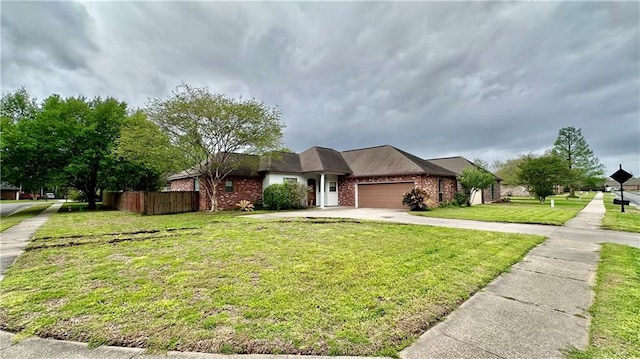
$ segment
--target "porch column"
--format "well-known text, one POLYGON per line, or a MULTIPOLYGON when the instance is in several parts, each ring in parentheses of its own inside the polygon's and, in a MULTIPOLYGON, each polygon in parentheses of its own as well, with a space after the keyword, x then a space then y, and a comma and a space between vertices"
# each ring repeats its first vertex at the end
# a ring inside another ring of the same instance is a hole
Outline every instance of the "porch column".
POLYGON ((324 208, 325 206, 325 175, 326 174, 322 173, 320 179, 320 208, 324 208))

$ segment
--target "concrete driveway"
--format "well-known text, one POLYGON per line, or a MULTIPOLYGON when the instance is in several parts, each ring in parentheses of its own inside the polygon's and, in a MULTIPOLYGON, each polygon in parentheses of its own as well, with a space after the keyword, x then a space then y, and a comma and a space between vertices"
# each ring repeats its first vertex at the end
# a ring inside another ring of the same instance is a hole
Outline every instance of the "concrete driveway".
POLYGON ((295 211, 276 212, 265 214, 250 215, 246 217, 253 218, 267 219, 300 217, 305 218, 343 218, 348 219, 381 221, 397 223, 426 225, 466 229, 473 229, 513 233, 525 233, 547 235, 554 233, 559 227, 555 226, 522 224, 489 222, 425 217, 417 215, 411 215, 406 210, 392 209, 362 208, 342 207, 329 207, 331 208, 319 209, 320 208, 295 211))
POLYGON ((10 203, 1 203, 0 206, 0 216, 8 216, 24 208, 30 207, 31 206, 37 203, 38 202, 27 201, 26 202, 10 203))

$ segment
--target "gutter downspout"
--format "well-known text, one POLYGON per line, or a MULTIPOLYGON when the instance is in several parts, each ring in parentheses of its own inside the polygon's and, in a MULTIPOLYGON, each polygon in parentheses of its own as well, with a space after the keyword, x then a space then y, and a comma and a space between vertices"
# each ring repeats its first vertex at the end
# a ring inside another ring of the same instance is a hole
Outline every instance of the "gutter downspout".
POLYGON ((320 208, 325 208, 325 174, 323 173, 321 173, 320 182, 320 208))

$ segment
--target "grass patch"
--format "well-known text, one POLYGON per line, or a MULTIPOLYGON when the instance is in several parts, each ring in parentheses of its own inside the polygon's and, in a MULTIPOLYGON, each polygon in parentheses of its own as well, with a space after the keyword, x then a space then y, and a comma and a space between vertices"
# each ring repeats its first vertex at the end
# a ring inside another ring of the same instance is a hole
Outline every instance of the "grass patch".
POLYGON ((614 244, 602 244, 601 259, 598 267, 595 302, 589 310, 593 317, 590 330, 590 342, 586 351, 574 351, 568 354, 573 359, 618 358, 640 358, 640 304, 640 253, 640 249, 632 247, 614 244))
POLYGON ((450 207, 434 208, 424 212, 410 212, 411 214, 428 217, 474 220, 493 222, 520 223, 555 225, 563 225, 565 222, 574 217, 588 204, 596 193, 592 193, 581 195, 580 198, 568 198, 565 196, 556 196, 548 197, 546 203, 542 204, 535 199, 529 198, 513 197, 510 202, 479 205, 468 207, 450 207), (550 208, 550 200, 553 199, 555 204, 554 208, 550 208))
POLYGON ((27 208, 24 208, 13 214, 8 216, 4 216, 0 217, 0 233, 11 227, 18 224, 24 220, 35 216, 53 204, 53 202, 49 202, 47 203, 39 203, 27 208))
POLYGON ((35 335, 100 344, 145 347, 155 350, 172 350, 229 353, 269 353, 351 355, 395 355, 423 332, 520 259, 530 249, 545 239, 539 236, 381 223, 328 220, 305 220, 259 221, 228 213, 213 215, 194 213, 150 217, 115 211, 60 213, 52 217, 34 243, 40 248, 30 247, 5 274, 0 286, 0 328, 19 333, 21 337, 35 335))
POLYGON ((602 222, 602 228, 612 230, 640 233, 640 211, 637 207, 631 206, 625 206, 625 213, 620 212, 620 205, 613 205, 613 199, 616 198, 613 194, 605 193, 604 197, 604 201, 606 212, 602 222))

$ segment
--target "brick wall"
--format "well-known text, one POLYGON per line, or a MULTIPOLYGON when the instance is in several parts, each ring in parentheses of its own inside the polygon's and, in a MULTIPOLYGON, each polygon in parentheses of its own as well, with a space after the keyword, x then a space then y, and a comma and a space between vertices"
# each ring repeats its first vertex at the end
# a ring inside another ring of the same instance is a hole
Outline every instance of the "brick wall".
MULTIPOLYGON (((219 209, 226 210, 237 208, 236 204, 242 200, 247 200, 253 203, 262 198, 262 179, 258 177, 228 177, 218 188, 218 203, 219 209), (226 192, 225 187, 225 181, 229 180, 233 181, 234 188, 234 192, 226 192)), ((203 185, 201 182, 200 207, 200 211, 207 211, 211 209, 211 202, 207 195, 203 191, 203 185)))
POLYGON ((456 183, 455 179, 446 177, 439 177, 424 175, 404 175, 400 176, 359 177, 339 176, 339 186, 338 201, 340 206, 355 206, 355 183, 402 182, 410 181, 414 182, 414 186, 423 188, 427 191, 429 198, 437 202, 438 198, 438 180, 441 178, 444 180, 444 203, 449 202, 453 200, 454 195, 456 188, 456 183))
POLYGON ((501 185, 499 181, 495 181, 493 185, 494 187, 493 194, 490 185, 487 189, 483 190, 483 198, 485 203, 489 203, 493 202, 498 201, 500 200, 501 192, 501 185))
POLYGON ((170 184, 170 187, 171 191, 193 191, 195 190, 194 185, 194 178, 183 178, 185 179, 172 180, 170 184))

